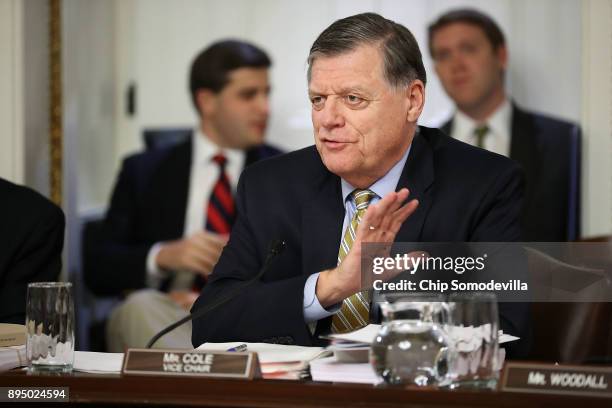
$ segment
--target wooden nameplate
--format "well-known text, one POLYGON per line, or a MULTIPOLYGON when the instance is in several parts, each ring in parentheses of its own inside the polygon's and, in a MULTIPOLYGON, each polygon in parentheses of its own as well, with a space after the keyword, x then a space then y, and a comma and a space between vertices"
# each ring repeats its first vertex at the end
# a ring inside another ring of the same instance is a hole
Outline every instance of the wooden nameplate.
POLYGON ((169 349, 128 349, 124 357, 122 373, 126 375, 137 375, 193 377, 220 378, 248 379, 261 378, 261 373, 257 353, 253 352, 230 352, 169 349))
POLYGON ((561 394, 583 396, 612 397, 612 367, 594 366, 564 365, 530 363, 508 362, 505 367, 501 385, 501 391, 518 392, 527 392, 551 394, 561 394))
POLYGON ((0 323, 0 347, 25 345, 26 341, 26 329, 25 325, 14 324, 4 323, 0 323))

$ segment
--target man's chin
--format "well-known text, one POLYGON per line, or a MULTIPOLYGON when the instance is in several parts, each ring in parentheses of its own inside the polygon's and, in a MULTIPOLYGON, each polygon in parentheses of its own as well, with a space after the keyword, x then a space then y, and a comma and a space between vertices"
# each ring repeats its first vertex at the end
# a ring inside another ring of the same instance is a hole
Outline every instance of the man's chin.
POLYGON ((253 133, 253 132, 246 136, 243 140, 243 144, 242 148, 247 149, 262 145, 264 142, 265 137, 265 133, 253 133))
POLYGON ((354 165, 345 161, 338 160, 337 158, 330 158, 329 155, 325 155, 321 158, 326 168, 331 172, 337 175, 342 178, 346 178, 346 176, 352 174, 355 170, 354 165))

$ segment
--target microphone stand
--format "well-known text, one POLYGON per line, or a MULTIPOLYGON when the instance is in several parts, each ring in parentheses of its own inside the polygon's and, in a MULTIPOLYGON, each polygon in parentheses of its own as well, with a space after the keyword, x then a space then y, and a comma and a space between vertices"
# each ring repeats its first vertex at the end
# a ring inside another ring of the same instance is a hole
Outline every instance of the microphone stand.
POLYGON ((236 297, 241 292, 256 281, 260 279, 269 268, 272 262, 284 249, 286 245, 284 241, 280 240, 273 240, 270 245, 267 256, 261 269, 253 278, 245 282, 241 285, 219 297, 214 302, 203 308, 181 319, 165 328, 158 333, 150 340, 146 346, 146 348, 150 348, 163 336, 171 331, 187 322, 201 317, 236 297))

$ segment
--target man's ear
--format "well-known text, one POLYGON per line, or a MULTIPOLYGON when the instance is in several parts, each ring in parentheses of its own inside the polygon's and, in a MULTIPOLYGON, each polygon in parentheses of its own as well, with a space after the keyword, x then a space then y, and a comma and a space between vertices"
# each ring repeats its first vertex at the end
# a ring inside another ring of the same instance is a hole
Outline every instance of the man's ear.
POLYGON ((416 123, 421 114, 424 107, 425 99, 425 86, 422 81, 417 79, 411 82, 409 86, 406 89, 406 96, 408 99, 408 104, 407 121, 412 123, 416 123))
POLYGON ((217 106, 217 95, 209 89, 201 89, 196 92, 196 101, 199 113, 201 117, 208 117, 214 114, 216 110, 217 106))
POLYGON ((501 67, 504 71, 506 71, 508 62, 508 50, 506 46, 504 45, 500 45, 496 51, 496 55, 501 67))

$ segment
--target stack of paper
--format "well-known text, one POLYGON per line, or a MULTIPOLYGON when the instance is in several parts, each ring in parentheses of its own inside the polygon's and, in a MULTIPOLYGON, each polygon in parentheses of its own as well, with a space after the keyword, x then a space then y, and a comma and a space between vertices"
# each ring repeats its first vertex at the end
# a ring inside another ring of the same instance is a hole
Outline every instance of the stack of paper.
MULTIPOLYGON (((327 337, 335 341, 346 343, 352 343, 371 344, 374 340, 380 330, 381 325, 374 324, 370 324, 356 331, 342 334, 333 334, 327 337)), ((520 338, 505 333, 501 330, 499 330, 498 339, 499 344, 500 344, 517 340, 520 338)), ((472 334, 475 333, 474 329, 471 327, 453 327, 452 333, 462 333, 460 334, 468 333, 472 334)))
POLYGON ((26 330, 24 325, 4 323, 0 323, 0 371, 6 371, 18 367, 27 365, 25 345, 26 341, 26 330))
POLYGON ((332 353, 320 347, 310 347, 261 343, 251 343, 231 342, 229 343, 206 343, 197 348, 197 350, 214 351, 226 351, 243 345, 247 346, 241 348, 242 351, 257 352, 262 372, 263 377, 267 379, 301 379, 307 376, 307 370, 309 365, 312 361, 331 354, 332 353))
POLYGON ((0 347, 0 371, 4 371, 23 366, 27 366, 26 351, 26 345, 20 345, 18 346, 12 346, 0 347))
POLYGON ((334 356, 313 361, 310 364, 311 377, 315 381, 341 382, 350 383, 377 384, 383 381, 375 372, 369 363, 346 363, 338 362, 334 356))
POLYGON ((76 351, 74 360, 73 369, 77 371, 99 374, 113 374, 120 373, 121 371, 124 353, 106 353, 92 352, 76 351))

